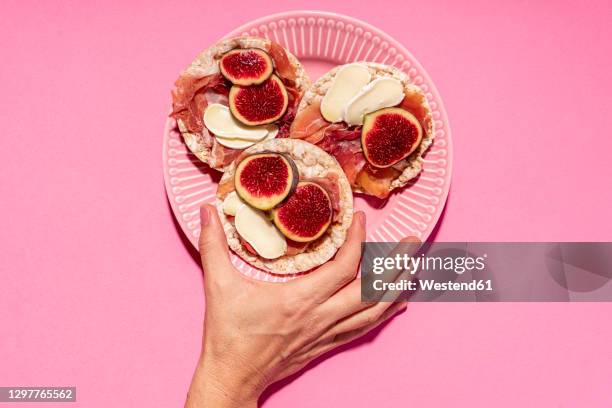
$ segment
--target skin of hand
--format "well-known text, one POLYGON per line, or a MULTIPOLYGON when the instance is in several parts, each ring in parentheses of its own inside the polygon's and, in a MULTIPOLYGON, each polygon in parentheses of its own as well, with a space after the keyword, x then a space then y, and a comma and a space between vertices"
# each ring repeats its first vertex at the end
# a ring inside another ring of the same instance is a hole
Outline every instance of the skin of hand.
POLYGON ((188 394, 185 406, 190 408, 201 407, 256 407, 258 398, 267 386, 296 372, 317 357, 366 333, 406 308, 406 302, 361 302, 361 283, 357 273, 361 257, 361 244, 365 239, 365 216, 363 212, 355 213, 346 241, 332 260, 304 276, 284 283, 276 283, 253 280, 236 270, 231 263, 226 238, 215 208, 206 204, 200 210, 202 228, 199 243, 203 269, 206 304, 202 350, 188 394))

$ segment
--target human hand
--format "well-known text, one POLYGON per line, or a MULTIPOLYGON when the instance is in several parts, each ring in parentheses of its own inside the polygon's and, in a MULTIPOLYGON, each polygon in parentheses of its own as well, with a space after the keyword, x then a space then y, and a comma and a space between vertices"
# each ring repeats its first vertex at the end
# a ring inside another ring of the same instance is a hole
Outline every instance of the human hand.
POLYGON ((215 208, 211 206, 203 206, 200 211, 202 228, 199 245, 204 275, 206 305, 202 351, 187 398, 186 407, 256 407, 259 396, 267 386, 296 372, 317 357, 368 332, 406 307, 405 302, 391 303, 361 303, 361 281, 356 275, 361 257, 361 244, 365 239, 365 216, 362 211, 355 213, 345 244, 341 247, 333 260, 302 277, 283 283, 256 281, 245 276, 232 266, 224 232, 215 208))

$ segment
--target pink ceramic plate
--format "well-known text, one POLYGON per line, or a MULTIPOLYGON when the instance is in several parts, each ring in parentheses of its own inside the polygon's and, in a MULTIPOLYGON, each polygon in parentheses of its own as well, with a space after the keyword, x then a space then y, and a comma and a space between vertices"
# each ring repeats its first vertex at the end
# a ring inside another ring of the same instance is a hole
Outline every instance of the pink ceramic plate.
MULTIPOLYGON (((373 61, 395 66, 407 73, 410 77, 426 94, 432 109, 435 127, 435 141, 426 154, 423 171, 414 182, 393 195, 385 202, 375 199, 366 198, 359 194, 355 195, 355 209, 365 211, 367 218, 367 240, 377 242, 395 242, 406 236, 414 235, 425 241, 434 229, 445 204, 451 181, 452 155, 452 145, 450 129, 442 101, 432 81, 417 60, 398 42, 377 28, 356 19, 333 13, 309 11, 296 11, 272 15, 256 20, 234 30, 228 36, 251 35, 269 38, 283 45, 298 57, 305 67, 313 82, 328 70, 337 65, 360 60, 373 61)), ((199 228, 199 208, 201 204, 214 202, 219 174, 198 161, 187 149, 175 127, 174 121, 169 119, 165 125, 163 147, 163 161, 166 190, 174 213, 183 231, 193 245, 197 247, 199 228)), ((232 259, 235 266, 246 274, 260 279, 278 281, 287 278, 266 273, 252 267, 233 254, 232 259)))

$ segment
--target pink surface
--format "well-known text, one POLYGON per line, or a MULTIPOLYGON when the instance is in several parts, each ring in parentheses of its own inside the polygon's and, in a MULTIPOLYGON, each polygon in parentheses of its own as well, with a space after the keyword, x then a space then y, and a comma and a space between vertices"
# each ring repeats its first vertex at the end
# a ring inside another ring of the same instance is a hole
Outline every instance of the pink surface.
MULTIPOLYGON (((455 151, 452 189, 436 240, 612 240, 610 172, 612 117, 609 113, 612 63, 608 2, 547 2, 394 2, 330 4, 322 0, 245 3, 229 10, 227 2, 140 2, 123 3, 122 9, 79 2, 20 2, 9 0, 0 5, 3 60, 0 66, 3 99, 0 192, 3 214, 0 265, 0 385, 77 385, 79 403, 70 406, 181 406, 199 347, 203 303, 200 270, 175 226, 165 198, 160 161, 160 132, 168 106, 169 84, 200 48, 252 18, 288 9, 321 8, 352 15, 378 26, 405 44, 432 76, 445 102, 453 132, 455 151)), ((415 304, 377 336, 323 362, 268 397, 265 407, 380 406, 610 406, 612 304, 415 304)))

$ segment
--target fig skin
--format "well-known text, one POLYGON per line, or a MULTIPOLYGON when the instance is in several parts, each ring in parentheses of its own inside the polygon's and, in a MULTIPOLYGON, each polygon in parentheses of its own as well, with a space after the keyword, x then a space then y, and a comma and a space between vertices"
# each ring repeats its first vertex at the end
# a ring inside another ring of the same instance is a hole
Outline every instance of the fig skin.
POLYGON ((281 203, 292 194, 298 183, 299 175, 297 167, 291 158, 285 154, 270 152, 262 152, 245 157, 237 166, 234 177, 235 190, 239 197, 249 205, 260 210, 267 211, 281 203), (254 190, 262 191, 262 194, 257 194, 254 190))
POLYGON ((361 143, 365 158, 373 166, 379 168, 387 168, 392 166, 407 157, 416 150, 422 140, 423 132, 421 125, 415 116, 406 110, 394 107, 381 109, 366 115, 361 133, 361 143))
POLYGON ((229 95, 229 104, 230 110, 236 119, 248 126, 254 126, 273 123, 282 117, 286 112, 288 105, 288 93, 282 81, 275 75, 271 75, 269 79, 258 85, 247 86, 233 85, 230 90, 229 95), (244 106, 245 103, 251 106, 244 106), (268 112, 261 112, 262 109, 268 112))
POLYGON ((250 48, 245 49, 238 49, 230 50, 222 56, 219 62, 219 68, 222 75, 233 84, 245 86, 261 84, 272 75, 274 68, 271 57, 264 51, 260 49, 250 48))
POLYGON ((303 181, 298 183, 297 188, 287 201, 273 210, 273 222, 284 236, 293 241, 305 243, 313 241, 321 237, 328 229, 331 224, 333 216, 333 211, 331 198, 325 188, 314 182, 308 181, 303 181), (318 203, 314 200, 320 200, 318 203))

